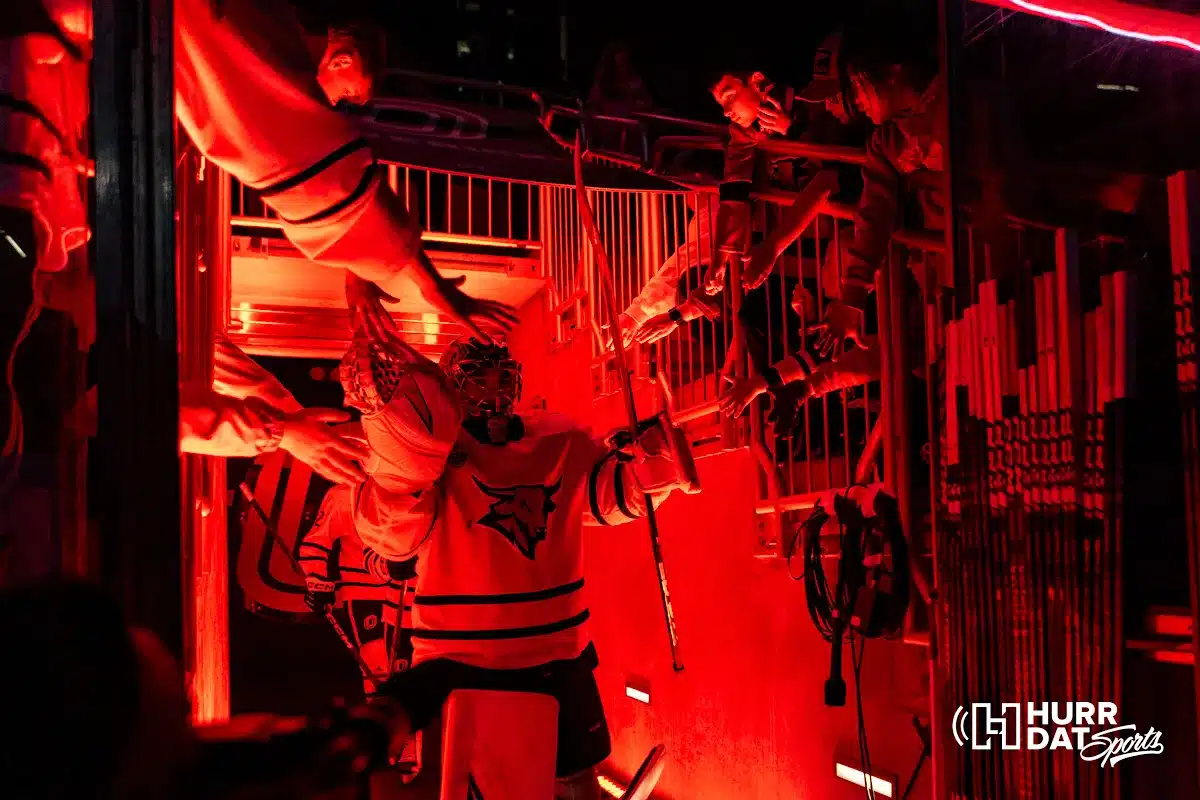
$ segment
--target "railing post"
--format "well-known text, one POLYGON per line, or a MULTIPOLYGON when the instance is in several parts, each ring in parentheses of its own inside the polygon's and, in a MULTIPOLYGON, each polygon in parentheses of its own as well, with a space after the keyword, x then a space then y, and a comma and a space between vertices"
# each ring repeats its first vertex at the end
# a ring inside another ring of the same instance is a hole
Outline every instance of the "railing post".
MULTIPOLYGON (((747 229, 739 253, 728 253, 727 277, 726 277, 729 295, 729 318, 725 325, 727 333, 727 362, 716 378, 714 397, 719 394, 722 387, 722 375, 728 375, 735 380, 748 374, 746 346, 739 333, 740 328, 739 319, 743 297, 742 276, 743 258, 749 247, 751 230, 747 229)), ((742 428, 738 420, 722 418, 721 425, 723 445, 727 449, 743 446, 742 428)), ((713 262, 719 255, 714 241, 713 262)), ((750 418, 754 420, 759 415, 752 413, 750 418)))
MULTIPOLYGON (((540 259, 540 267, 541 277, 548 281, 551 288, 546 294, 546 307, 552 314, 555 331, 555 342, 561 344, 563 339, 562 313, 555 313, 556 306, 564 301, 566 293, 564 285, 566 281, 559 281, 554 269, 554 250, 553 245, 555 228, 552 216, 553 187, 546 185, 538 185, 539 201, 539 233, 538 240, 541 246, 540 259)), ((507 211, 511 219, 512 210, 510 206, 507 211)))
MULTIPOLYGON (((600 311, 602 291, 599 287, 596 271, 596 256, 589 236, 581 235, 580 266, 585 272, 585 283, 588 293, 587 320, 580 319, 578 324, 593 330, 599 329, 603 322, 600 311)), ((608 371, 606 360, 602 358, 605 354, 603 348, 603 338, 598 339, 593 335, 591 358, 598 361, 600 373, 599 394, 608 393, 607 375, 608 371)), ((593 209, 597 207, 597 192, 589 189, 587 193, 589 203, 593 209)), ((582 213, 582 209, 576 208, 577 215, 582 213)))
MULTIPOLYGON (((946 97, 943 114, 948 138, 944 143, 944 239, 947 274, 952 275, 957 298, 963 299, 962 308, 967 307, 973 288, 964 277, 969 274, 969 264, 961 264, 956 246, 959 234, 960 161, 966 117, 961 112, 964 94, 960 73, 964 35, 963 5, 950 0, 938 0, 939 39, 939 64, 945 85, 946 97)), ((950 711, 946 704, 946 695, 950 688, 948 661, 938 636, 943 633, 942 605, 938 595, 938 586, 941 580, 937 542, 939 531, 936 516, 937 503, 938 431, 930 425, 931 456, 931 523, 930 532, 934 602, 930 611, 929 685, 930 701, 930 755, 931 797, 935 800, 950 796, 950 765, 943 748, 950 711)), ((932 422, 937 385, 927 382, 927 416, 932 422)), ((957 760, 958 755, 950 752, 950 760, 957 760)))
POLYGON ((894 390, 895 361, 894 342, 891 323, 892 307, 889 300, 892 281, 890 253, 886 264, 875 273, 876 289, 877 317, 881 363, 880 376, 881 412, 879 420, 882 426, 884 464, 883 473, 883 485, 889 493, 896 493, 896 449, 893 445, 895 438, 896 424, 893 416, 895 407, 892 401, 894 390))
MULTIPOLYGON (((662 218, 662 193, 658 191, 643 191, 639 196, 640 231, 641 235, 640 281, 639 289, 651 279, 665 260, 663 242, 662 218)), ((639 344, 637 349, 636 368, 638 376, 645 377, 649 376, 649 367, 646 356, 639 344)))

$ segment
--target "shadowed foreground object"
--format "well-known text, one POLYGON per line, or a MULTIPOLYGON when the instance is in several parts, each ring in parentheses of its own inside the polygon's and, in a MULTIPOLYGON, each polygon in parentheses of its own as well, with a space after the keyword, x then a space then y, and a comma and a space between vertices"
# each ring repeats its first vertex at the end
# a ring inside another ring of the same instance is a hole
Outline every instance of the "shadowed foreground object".
POLYGON ((4 794, 15 798, 104 797, 116 779, 120 761, 133 738, 138 710, 138 668, 135 650, 118 607, 100 590, 89 586, 53 583, 0 591, 0 638, 5 644, 5 655, 0 660, 0 715, 11 735, 0 751, 0 775, 4 775, 4 794))

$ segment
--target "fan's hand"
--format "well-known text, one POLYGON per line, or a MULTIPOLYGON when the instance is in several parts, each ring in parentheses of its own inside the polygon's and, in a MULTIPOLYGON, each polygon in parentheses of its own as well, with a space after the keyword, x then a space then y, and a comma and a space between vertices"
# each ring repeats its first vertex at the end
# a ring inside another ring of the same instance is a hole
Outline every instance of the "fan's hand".
POLYGON ((802 322, 816 317, 816 300, 812 293, 801 283, 798 282, 793 292, 790 305, 793 310, 800 318, 802 322))
POLYGON ((719 397, 719 411, 730 419, 738 416, 758 397, 767 391, 766 383, 760 376, 739 378, 735 380, 727 376, 725 379, 730 385, 724 388, 719 397))
POLYGON ((359 440, 344 438, 325 423, 343 423, 349 420, 349 414, 343 411, 331 409, 312 408, 303 410, 282 420, 283 433, 279 446, 329 480, 342 484, 354 484, 365 480, 366 476, 359 462, 365 462, 370 454, 367 446, 359 440))
POLYGON ((766 240, 753 247, 743 269, 742 280, 745 291, 751 291, 759 287, 769 276, 779 256, 772 241, 766 240))
POLYGON ((636 333, 635 338, 638 343, 644 345, 649 345, 673 333, 678 328, 678 323, 666 314, 661 314, 647 321, 636 333))
POLYGON ((711 266, 702 279, 701 289, 710 296, 714 296, 721 293, 724 289, 725 269, 723 259, 722 265, 715 269, 711 266))
POLYGON ((347 304, 351 312, 354 329, 365 333, 370 340, 379 345, 386 346, 395 341, 401 340, 400 332, 390 314, 384 306, 384 302, 397 303, 398 299, 386 293, 376 284, 363 280, 347 269, 346 273, 345 290, 347 304))
MULTIPOLYGON (((623 347, 627 349, 632 345, 639 330, 639 325, 633 317, 626 313, 622 312, 618 317, 618 326, 620 330, 623 347)), ((606 337, 604 345, 606 351, 615 349, 612 335, 609 333, 606 337)), ((612 326, 605 324, 604 328, 607 330, 612 326)))
POLYGON ((791 121, 778 102, 769 96, 764 95, 758 111, 757 118, 760 129, 768 133, 786 135, 791 126, 791 121))
POLYGON ((773 422, 773 431, 776 436, 790 436, 796 429, 800 421, 800 409, 802 405, 811 395, 811 389, 806 381, 786 385, 775 392, 772 408, 767 417, 767 421, 773 422))
POLYGON ((841 353, 845 339, 849 339, 859 346, 863 346, 862 333, 863 311, 836 301, 828 305, 824 319, 820 324, 813 326, 812 331, 821 331, 816 346, 822 357, 835 357, 841 353))
POLYGON ((512 307, 496 301, 474 298, 462 292, 460 288, 465 280, 465 276, 454 278, 444 278, 428 263, 425 268, 414 273, 423 297, 438 310, 464 325, 472 336, 483 341, 492 341, 480 325, 492 328, 499 332, 507 333, 519 320, 512 307))

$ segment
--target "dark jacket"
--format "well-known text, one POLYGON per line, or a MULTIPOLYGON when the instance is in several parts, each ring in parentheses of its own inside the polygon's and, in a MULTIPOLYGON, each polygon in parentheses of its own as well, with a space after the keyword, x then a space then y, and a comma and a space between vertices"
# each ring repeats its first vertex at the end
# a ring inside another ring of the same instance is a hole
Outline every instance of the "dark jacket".
POLYGON ((921 207, 924 228, 932 230, 943 230, 945 222, 945 200, 939 175, 944 171, 947 135, 945 128, 945 84, 939 77, 928 88, 917 107, 902 117, 889 121, 876 130, 868 142, 866 163, 862 169, 863 189, 854 223, 854 236, 844 265, 840 299, 843 303, 861 309, 874 284, 874 274, 887 255, 890 239, 897 225, 901 201, 902 181, 907 182, 915 192, 921 207))

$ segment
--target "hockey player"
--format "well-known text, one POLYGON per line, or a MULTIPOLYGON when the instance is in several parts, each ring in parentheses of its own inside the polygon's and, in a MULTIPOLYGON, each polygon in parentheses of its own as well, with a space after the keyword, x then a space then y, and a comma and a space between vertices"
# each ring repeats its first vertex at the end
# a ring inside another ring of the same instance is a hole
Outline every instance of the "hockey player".
MULTIPOLYGON (((335 485, 327 492, 312 526, 302 537, 298 547, 298 560, 305 573, 305 601, 311 610, 322 615, 330 609, 357 646, 363 662, 371 669, 370 674, 364 674, 364 691, 369 703, 374 700, 378 685, 392 675, 408 669, 412 655, 410 605, 415 583, 417 558, 388 562, 362 543, 356 534, 349 514, 351 487, 335 485)), ((421 736, 419 732, 413 736, 395 762, 410 781, 420 770, 421 736)))
POLYGON ((364 544, 390 561, 421 556, 413 612, 413 668, 391 679, 382 692, 399 708, 400 728, 423 729, 455 688, 530 691, 554 695, 560 706, 557 770, 562 797, 599 797, 594 768, 610 753, 610 740, 593 671, 598 661, 585 629, 589 613, 584 595, 582 528, 586 515, 605 526, 636 519, 645 515, 644 492, 660 503, 674 488, 692 489, 694 478, 680 471, 680 463, 691 463, 678 436, 658 418, 645 422, 637 442, 619 448, 593 437, 566 418, 552 414, 518 415, 514 409, 521 391, 521 370, 505 346, 461 339, 451 345, 440 363, 445 374, 413 352, 384 352, 360 339, 342 363, 342 377, 348 404, 363 411, 363 427, 372 450, 367 483, 338 495, 364 544))
POLYGON ((324 265, 348 269, 370 285, 371 313, 384 325, 394 327, 383 307, 380 287, 403 273, 411 278, 429 303, 482 338, 478 322, 506 327, 517 319, 505 304, 468 297, 459 288, 463 279, 442 278, 421 248, 419 228, 378 171, 369 142, 358 133, 354 121, 332 109, 313 76, 317 73, 293 10, 282 0, 176 0, 176 110, 181 123, 201 153, 257 192, 278 215, 287 238, 309 258, 324 265))
POLYGON ((388 562, 362 544, 347 516, 339 512, 347 506, 347 494, 353 491, 350 487, 333 487, 326 495, 313 525, 300 541, 298 559, 305 573, 306 603, 313 612, 324 614, 328 608, 343 617, 363 659, 371 669, 371 674, 364 675, 364 689, 369 697, 374 694, 376 683, 386 679, 392 672, 408 669, 410 644, 395 641, 395 632, 405 613, 409 583, 416 575, 416 559, 388 562))
MULTIPOLYGON (((345 268, 362 280, 352 283, 358 300, 376 328, 397 336, 380 286, 403 272, 411 276, 428 302, 482 337, 477 321, 505 327, 515 319, 504 304, 474 299, 459 291, 462 279, 443 279, 420 248, 420 230, 382 179, 367 141, 358 135, 353 121, 329 108, 327 100, 363 99, 371 90, 357 70, 330 70, 338 55, 347 56, 346 36, 334 36, 319 73, 325 96, 312 76, 318 72, 304 44, 304 35, 290 6, 280 0, 176 0, 176 107, 180 120, 200 152, 259 193, 281 219, 285 235, 306 255, 321 264, 345 268)), ((190 388, 185 401, 184 442, 189 451, 217 455, 251 455, 281 446, 337 482, 360 479, 344 443, 331 441, 328 431, 316 425, 329 415, 285 417, 269 405, 190 388), (313 451, 339 463, 323 470, 297 451, 313 451)))

